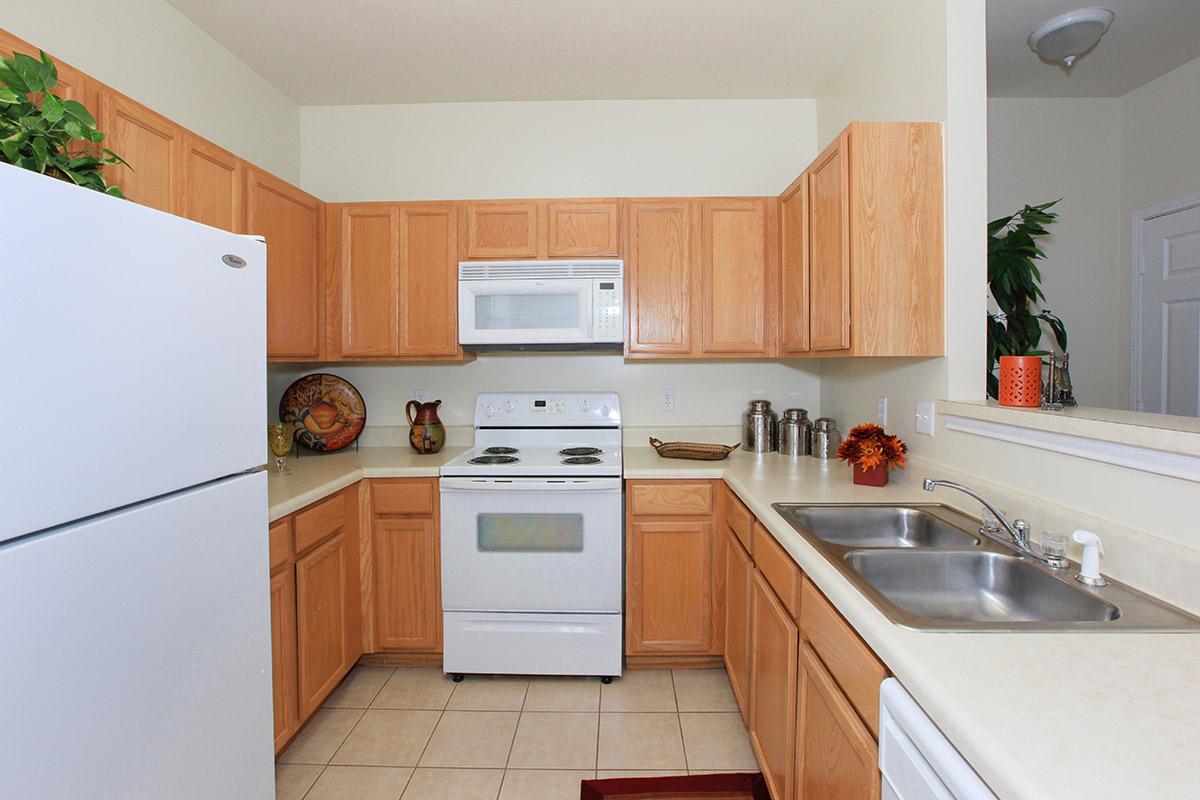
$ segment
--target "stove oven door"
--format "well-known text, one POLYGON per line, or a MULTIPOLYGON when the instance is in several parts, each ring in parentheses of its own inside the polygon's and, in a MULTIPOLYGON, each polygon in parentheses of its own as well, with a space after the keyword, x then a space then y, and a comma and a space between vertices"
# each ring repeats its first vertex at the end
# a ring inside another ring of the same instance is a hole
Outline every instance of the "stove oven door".
POLYGON ((442 604, 445 611, 620 613, 622 597, 623 509, 620 478, 441 478, 441 528, 442 604))

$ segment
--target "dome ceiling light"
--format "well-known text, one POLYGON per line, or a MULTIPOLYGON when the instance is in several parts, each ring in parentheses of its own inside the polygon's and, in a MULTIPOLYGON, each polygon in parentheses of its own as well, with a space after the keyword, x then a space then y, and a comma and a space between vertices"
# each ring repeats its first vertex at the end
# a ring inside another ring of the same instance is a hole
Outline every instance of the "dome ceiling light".
POLYGON ((1060 62, 1068 68, 1072 66, 1077 57, 1094 47, 1111 25, 1115 17, 1114 12, 1108 9, 1097 7, 1090 7, 1064 13, 1038 25, 1030 34, 1027 40, 1029 47, 1042 59, 1051 62, 1060 62))

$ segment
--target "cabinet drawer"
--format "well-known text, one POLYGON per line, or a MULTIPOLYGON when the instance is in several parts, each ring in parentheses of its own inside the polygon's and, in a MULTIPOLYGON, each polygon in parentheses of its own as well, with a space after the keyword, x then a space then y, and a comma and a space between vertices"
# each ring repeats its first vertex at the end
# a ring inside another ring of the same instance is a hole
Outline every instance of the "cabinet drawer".
POLYGON ((879 730, 879 686, 888 675, 886 667, 808 578, 803 581, 800 624, 801 637, 809 642, 857 712, 876 737, 879 730))
POLYGON ((434 511, 434 488, 432 482, 424 479, 402 480, 375 480, 371 481, 372 503, 372 513, 382 515, 432 515, 434 511))
POLYGON ((294 532, 295 552, 300 553, 317 544, 337 531, 344 525, 345 507, 344 497, 341 492, 332 497, 296 514, 294 518, 294 532))
POLYGON ((674 516, 711 515, 713 510, 713 486, 708 482, 665 481, 650 483, 635 483, 630 488, 630 505, 631 513, 636 516, 674 516))
POLYGON ((784 549, 756 519, 753 525, 753 558, 756 565, 794 620, 799 618, 801 606, 801 585, 802 573, 784 549))
POLYGON ((284 565, 289 561, 292 554, 291 519, 286 517, 273 523, 269 527, 269 559, 270 569, 272 573, 284 565))
POLYGON ((724 486, 725 502, 725 523, 728 528, 733 531, 742 545, 748 553, 753 553, 753 537, 752 533, 754 517, 747 507, 742 503, 728 486, 724 486))

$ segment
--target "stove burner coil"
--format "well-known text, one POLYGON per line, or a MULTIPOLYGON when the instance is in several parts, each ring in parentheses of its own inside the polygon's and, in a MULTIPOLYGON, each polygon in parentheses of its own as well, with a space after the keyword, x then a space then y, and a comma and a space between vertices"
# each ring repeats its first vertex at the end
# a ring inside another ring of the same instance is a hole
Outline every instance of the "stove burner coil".
POLYGON ((511 464, 519 462, 519 459, 513 456, 505 455, 485 455, 470 459, 468 463, 475 465, 492 465, 511 464))
MULTIPOLYGON (((558 451, 558 454, 564 456, 594 456, 603 453, 602 449, 593 447, 570 447, 558 451)), ((586 462, 589 463, 597 463, 595 462, 586 462)))
POLYGON ((580 465, 597 464, 602 463, 602 459, 592 456, 573 456, 564 459, 561 463, 571 465, 580 465))
POLYGON ((483 450, 483 453, 489 455, 509 455, 517 453, 518 449, 513 447, 497 446, 489 447, 483 450))

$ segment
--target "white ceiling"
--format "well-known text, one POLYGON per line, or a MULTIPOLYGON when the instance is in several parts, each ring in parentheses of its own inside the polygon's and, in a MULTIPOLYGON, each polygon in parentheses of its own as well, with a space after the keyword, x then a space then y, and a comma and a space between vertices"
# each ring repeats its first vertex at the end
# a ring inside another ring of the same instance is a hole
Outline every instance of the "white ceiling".
POLYGON ((1187 62, 1200 57, 1200 0, 987 0, 989 96, 1030 97, 1119 97, 1187 62), (1063 12, 1091 5, 1099 5, 1115 11, 1115 22, 1093 50, 1077 60, 1071 71, 1041 61, 1025 43, 1030 31, 1040 23, 1063 12))
POLYGON ((793 98, 817 96, 843 59, 843 44, 855 36, 872 9, 890 0, 760 0, 751 3, 718 0, 348 0, 167 0, 300 105, 579 99, 660 99, 793 98))

